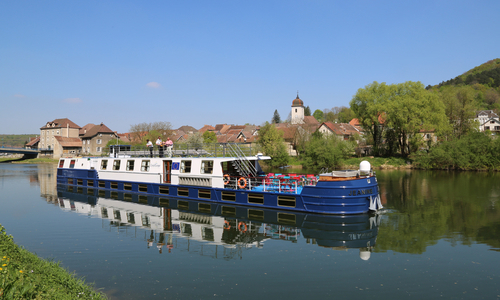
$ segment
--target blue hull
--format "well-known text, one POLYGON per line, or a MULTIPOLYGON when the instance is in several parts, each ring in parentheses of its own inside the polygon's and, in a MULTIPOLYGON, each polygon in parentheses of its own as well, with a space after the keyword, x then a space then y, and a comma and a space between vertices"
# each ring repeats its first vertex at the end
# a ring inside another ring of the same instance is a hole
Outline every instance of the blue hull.
MULTIPOLYGON (((57 180, 58 184, 91 188, 118 193, 154 195, 161 197, 172 197, 199 201, 214 202, 253 207, 267 208, 319 214, 362 214, 370 211, 370 206, 377 208, 378 190, 377 180, 374 176, 370 177, 339 181, 320 181, 314 186, 304 186, 299 194, 278 192, 267 192, 259 190, 235 189, 153 183, 110 180, 99 179, 96 170, 84 170, 60 168, 57 172, 57 180)), ((381 206, 378 201, 378 209, 381 206)))

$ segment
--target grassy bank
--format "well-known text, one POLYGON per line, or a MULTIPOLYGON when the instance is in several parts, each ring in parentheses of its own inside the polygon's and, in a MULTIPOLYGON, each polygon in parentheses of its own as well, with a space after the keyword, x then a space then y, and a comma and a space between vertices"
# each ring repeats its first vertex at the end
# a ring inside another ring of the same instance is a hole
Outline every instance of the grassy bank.
POLYGON ((69 273, 56 263, 43 260, 14 243, 12 236, 6 234, 4 227, 0 223, 0 299, 106 299, 105 295, 97 292, 89 285, 82 280, 69 273))
POLYGON ((59 161, 58 159, 44 158, 25 159, 19 158, 13 158, 9 157, 11 158, 0 158, 0 163, 19 163, 36 164, 40 164, 44 163, 55 164, 59 161))

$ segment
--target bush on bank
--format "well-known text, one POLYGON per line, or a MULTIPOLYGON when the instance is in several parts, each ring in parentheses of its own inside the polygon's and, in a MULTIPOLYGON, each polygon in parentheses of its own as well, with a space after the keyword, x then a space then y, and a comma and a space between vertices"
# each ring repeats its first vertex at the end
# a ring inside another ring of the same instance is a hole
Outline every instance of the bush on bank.
POLYGON ((20 247, 15 244, 11 235, 7 235, 4 228, 0 223, 0 299, 106 299, 105 295, 97 292, 90 286, 85 284, 84 280, 76 278, 61 267, 58 263, 50 262, 41 259, 34 254, 20 247))
POLYGON ((428 151, 420 151, 412 156, 414 167, 425 169, 471 170, 500 170, 500 138, 493 139, 485 133, 479 132, 471 132, 460 139, 449 141, 445 141, 433 147, 428 151))

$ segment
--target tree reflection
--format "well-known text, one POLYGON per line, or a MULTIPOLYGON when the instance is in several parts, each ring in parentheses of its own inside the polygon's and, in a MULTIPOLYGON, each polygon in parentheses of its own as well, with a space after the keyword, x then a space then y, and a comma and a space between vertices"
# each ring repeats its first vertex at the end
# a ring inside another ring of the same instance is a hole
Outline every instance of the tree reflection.
POLYGON ((375 252, 385 252, 389 250, 404 253, 411 253, 420 254, 426 251, 426 247, 437 243, 439 239, 444 239, 454 244, 470 245, 474 243, 484 243, 499 251, 500 243, 498 236, 500 232, 500 212, 497 207, 500 188, 497 184, 500 178, 499 173, 475 172, 417 171, 396 171, 377 171, 378 180, 383 198, 387 201, 385 205, 388 213, 381 223, 375 252))

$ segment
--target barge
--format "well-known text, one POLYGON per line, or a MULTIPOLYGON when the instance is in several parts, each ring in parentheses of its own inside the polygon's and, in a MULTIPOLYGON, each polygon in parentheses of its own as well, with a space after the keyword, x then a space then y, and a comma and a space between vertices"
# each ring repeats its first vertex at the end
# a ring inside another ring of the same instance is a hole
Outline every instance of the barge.
POLYGON ((173 151, 173 157, 135 157, 130 153, 114 153, 107 157, 94 157, 60 158, 56 177, 58 184, 100 189, 110 191, 145 194, 183 199, 256 207, 320 214, 361 214, 382 209, 379 195, 377 180, 369 162, 365 161, 361 162, 359 170, 352 170, 325 172, 318 175, 308 174, 280 174, 263 172, 259 162, 272 159, 261 154, 245 156, 237 144, 223 146, 230 150, 222 156, 205 151, 197 156, 189 156, 173 151))

